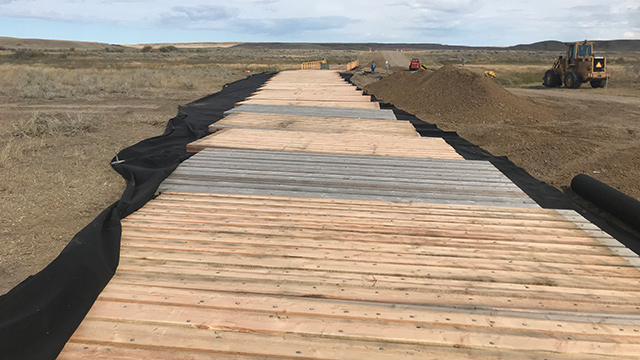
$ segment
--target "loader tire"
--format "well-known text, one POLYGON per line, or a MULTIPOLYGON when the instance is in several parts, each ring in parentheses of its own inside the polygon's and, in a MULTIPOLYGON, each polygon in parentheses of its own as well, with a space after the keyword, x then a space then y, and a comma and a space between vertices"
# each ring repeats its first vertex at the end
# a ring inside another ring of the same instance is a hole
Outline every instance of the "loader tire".
POLYGON ((573 71, 569 71, 565 73, 564 82, 565 87, 568 88, 576 89, 580 87, 582 82, 580 78, 579 74, 573 71))
POLYGON ((606 86, 606 80, 594 80, 590 81, 592 88, 602 88, 606 86))
POLYGON ((559 85, 560 85, 560 79, 558 75, 552 70, 548 70, 545 74, 543 78, 543 85, 546 87, 555 87, 559 85))

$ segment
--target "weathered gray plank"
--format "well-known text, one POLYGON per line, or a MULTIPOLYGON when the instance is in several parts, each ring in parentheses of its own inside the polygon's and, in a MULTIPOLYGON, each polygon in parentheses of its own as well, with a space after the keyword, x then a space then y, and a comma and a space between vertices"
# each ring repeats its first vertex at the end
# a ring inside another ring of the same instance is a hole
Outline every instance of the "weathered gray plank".
POLYGON ((214 193, 294 196, 372 200, 429 202, 451 204, 509 206, 538 206, 496 169, 488 163, 461 160, 433 161, 429 159, 421 159, 422 168, 410 167, 411 162, 405 159, 402 166, 396 166, 390 158, 383 157, 294 153, 282 151, 262 151, 215 149, 207 149, 186 161, 160 186, 159 191, 202 192, 214 193))
POLYGON ((342 108, 320 107, 298 106, 270 105, 244 104, 225 112, 225 114, 230 114, 242 112, 263 113, 288 115, 311 116, 333 117, 352 118, 380 119, 387 120, 395 120, 396 118, 392 110, 380 109, 362 109, 342 108))

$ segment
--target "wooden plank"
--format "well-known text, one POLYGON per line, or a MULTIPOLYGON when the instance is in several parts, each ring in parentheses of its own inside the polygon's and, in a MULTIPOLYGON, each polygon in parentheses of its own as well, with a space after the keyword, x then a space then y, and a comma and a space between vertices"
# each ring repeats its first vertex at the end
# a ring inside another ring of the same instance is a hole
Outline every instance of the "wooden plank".
POLYGON ((462 159, 444 140, 435 138, 411 138, 366 134, 368 135, 352 134, 328 134, 305 132, 291 132, 275 130, 243 129, 227 129, 215 133, 188 145, 188 151, 195 152, 208 148, 247 149, 292 151, 387 156, 462 159))
POLYGON ((151 359, 156 360, 174 360, 178 359, 199 360, 211 360, 213 355, 218 360, 265 360, 274 359, 271 357, 255 356, 204 352, 194 349, 178 349, 159 346, 154 348, 144 347, 136 347, 131 344, 123 343, 119 344, 111 343, 104 344, 87 342, 83 343, 69 342, 65 346, 58 360, 84 360, 88 359, 97 360, 151 359))
POLYGON ((634 315, 600 317, 595 314, 584 314, 572 312, 549 312, 542 314, 535 312, 500 310, 487 311, 482 309, 459 309, 447 307, 391 304, 375 302, 345 301, 317 298, 308 298, 291 296, 263 295, 175 288, 171 292, 171 296, 167 296, 168 288, 125 283, 118 281, 108 286, 100 295, 99 300, 115 302, 133 302, 224 310, 246 311, 285 315, 287 314, 309 316, 321 318, 335 318, 407 323, 426 323, 453 326, 508 328, 522 329, 522 323, 527 323, 527 329, 560 333, 573 333, 593 335, 608 335, 618 332, 625 332, 635 337, 640 336, 637 331, 640 325, 640 316, 634 315), (593 324, 598 322, 599 326, 594 328, 593 324))
POLYGON ((319 99, 317 100, 308 100, 286 99, 267 99, 250 98, 237 103, 236 107, 244 104, 267 105, 296 106, 321 107, 338 108, 348 108, 371 109, 380 109, 379 104, 375 102, 347 101, 332 101, 319 99))
MULTIPOLYGON (((504 358, 513 359, 566 359, 566 355, 536 351, 526 352, 497 348, 495 344, 471 350, 462 346, 452 347, 440 347, 359 340, 340 341, 329 337, 309 337, 292 334, 265 334, 224 330, 210 331, 206 329, 200 329, 194 325, 170 326, 133 323, 118 323, 96 320, 87 320, 81 325, 77 337, 71 339, 72 343, 91 343, 98 339, 117 346, 167 350, 194 351, 211 357, 219 354, 276 358, 283 359, 352 359, 356 360, 367 359, 375 360, 402 359, 463 359, 467 360, 504 358)), ((603 355, 580 354, 580 360, 601 359, 603 355)), ((622 354, 618 359, 626 359, 622 354)))
POLYGON ((574 264, 555 263, 547 261, 487 258, 478 258, 459 256, 437 256, 422 254, 374 253, 375 254, 352 251, 296 247, 282 248, 278 246, 269 246, 262 244, 240 245, 218 244, 177 241, 143 240, 132 238, 122 238, 127 241, 123 247, 130 248, 173 251, 179 252, 204 254, 208 253, 221 254, 236 254, 252 256, 265 255, 263 256, 284 257, 293 256, 306 259, 323 259, 341 261, 362 262, 422 266, 452 266, 462 269, 480 269, 513 271, 543 274, 547 273, 572 274, 590 276, 603 276, 633 278, 640 278, 640 273, 637 269, 629 264, 624 265, 574 264))
POLYGON ((225 115, 244 112, 303 116, 335 117, 352 118, 378 119, 389 120, 397 120, 392 110, 380 109, 362 109, 340 108, 319 107, 299 106, 266 105, 250 104, 245 104, 229 110, 225 112, 225 115))
POLYGON ((441 192, 431 192, 415 195, 420 192, 398 192, 397 194, 386 192, 352 189, 331 189, 324 186, 314 187, 294 185, 275 185, 263 183, 254 185, 256 183, 238 183, 235 178, 231 181, 183 181, 179 179, 171 179, 165 181, 158 192, 169 191, 196 192, 200 193, 204 192, 232 194, 290 196, 305 198, 313 197, 328 198, 339 198, 359 200, 371 200, 405 202, 414 201, 428 203, 461 204, 515 207, 524 207, 537 208, 537 204, 531 202, 528 198, 519 196, 511 198, 497 196, 493 197, 488 196, 452 195, 443 196, 441 192))
POLYGON ((395 201, 413 201, 429 203, 441 203, 507 206, 527 206, 536 207, 535 203, 528 199, 517 189, 498 189, 489 191, 479 186, 464 187, 447 184, 442 185, 424 184, 405 185, 394 189, 391 185, 379 182, 363 182, 350 179, 341 179, 337 181, 322 179, 306 179, 298 177, 256 175, 243 177, 223 174, 218 175, 200 174, 186 175, 179 173, 164 181, 158 191, 174 190, 192 192, 236 193, 312 197, 310 196, 322 197, 351 198, 367 200, 374 200, 381 199, 395 201))
POLYGON ((488 309, 492 311, 507 307, 526 314, 525 308, 537 313, 544 311, 569 311, 574 317, 589 316, 600 313, 612 318, 619 314, 633 314, 639 304, 637 289, 630 292, 624 290, 558 286, 551 284, 529 284, 525 285, 507 282, 493 282, 453 279, 427 279, 409 274, 386 274, 364 275, 351 272, 329 271, 318 269, 300 269, 289 267, 272 268, 208 263, 204 267, 192 262, 167 261, 123 258, 119 276, 113 283, 158 286, 172 288, 187 288, 192 290, 205 285, 201 282, 216 282, 215 287, 205 289, 217 291, 246 292, 256 294, 286 295, 289 290, 292 296, 368 302, 391 304, 401 298, 403 304, 426 305, 445 308, 474 309, 488 309), (332 288, 326 297, 317 291, 332 288), (151 282, 139 281, 146 275, 151 282))
POLYGON ((640 282, 636 276, 632 278, 611 276, 600 273, 591 274, 557 273, 519 271, 516 267, 512 269, 485 269, 476 267, 460 268, 453 265, 404 264, 357 261, 353 259, 346 259, 336 260, 330 259, 297 257, 293 254, 289 255, 274 255, 234 252, 231 248, 228 253, 194 253, 186 251, 177 251, 130 248, 121 255, 121 259, 142 259, 163 262, 181 262, 197 264, 220 264, 242 266, 256 266, 275 269, 280 268, 302 269, 307 270, 318 269, 331 272, 346 272, 370 276, 403 274, 428 279, 445 279, 496 282, 505 282, 524 285, 533 284, 546 284, 567 287, 587 287, 604 290, 609 289, 623 291, 631 291, 637 289, 640 282))
POLYGON ((452 231, 426 231, 422 234, 397 234, 392 232, 376 233, 374 238, 366 232, 332 228, 328 229, 319 226, 294 229, 266 223, 249 225, 248 222, 230 224, 209 222, 209 224, 201 224, 185 222, 172 222, 165 220, 142 219, 138 220, 129 219, 125 226, 142 229, 158 229, 194 231, 210 229, 214 228, 218 231, 231 233, 242 232, 265 235, 291 235, 306 238, 323 238, 352 240, 353 239, 371 242, 387 242, 409 244, 428 242, 430 246, 442 246, 446 244, 455 247, 464 247, 473 244, 485 247, 501 248, 506 246, 518 249, 540 249, 552 251, 559 251, 575 246, 582 246, 582 252, 589 251, 589 247, 596 252, 600 252, 597 247, 609 247, 601 243, 600 239, 590 237, 586 234, 571 236, 566 236, 530 234, 505 234, 484 232, 452 231))
POLYGON ((339 199, 306 198, 282 197, 272 196, 201 193, 164 192, 157 202, 171 202, 178 205, 183 202, 194 204, 205 204, 212 209, 223 208, 245 207, 254 210, 264 207, 272 211, 278 211, 278 209, 288 209, 302 211, 320 210, 355 211, 361 216, 365 214, 375 214, 383 217, 387 213, 392 213, 399 217, 411 217, 421 215, 448 215, 487 218, 518 219, 541 220, 568 222, 575 224, 592 224, 585 219, 575 213, 574 217, 570 217, 567 213, 558 214, 559 210, 536 208, 538 209, 459 205, 419 203, 415 202, 408 203, 339 199))
POLYGON ((433 159, 414 157, 410 158, 404 157, 373 157, 365 155, 323 154, 299 152, 289 152, 262 150, 222 149, 218 150, 212 149, 198 153, 197 158, 215 157, 213 158, 239 159, 268 160, 274 161, 279 160, 294 161, 300 163, 312 161, 322 165, 329 164, 337 164, 353 166, 364 166, 368 167, 382 165, 407 170, 411 169, 424 172, 423 167, 442 169, 441 170, 462 168, 469 169, 490 171, 504 179, 508 179, 503 175, 488 161, 476 160, 452 159, 433 159))
POLYGON ((261 90, 252 94, 248 99, 263 100, 287 100, 310 101, 352 102, 372 102, 371 97, 363 94, 360 92, 344 92, 341 94, 334 91, 322 91, 314 90, 310 91, 300 90, 293 90, 289 91, 283 90, 261 90))
MULTIPOLYGON (((536 239, 553 241, 565 238, 587 238, 588 236, 582 229, 574 228, 543 228, 501 225, 456 223, 452 224, 446 221, 433 222, 427 227, 417 221, 411 226, 395 226, 393 220, 384 221, 378 220, 374 223, 367 221, 355 221, 351 222, 305 218, 291 215, 270 217, 265 215, 257 216, 218 216, 214 213, 209 216, 205 214, 174 213, 169 216, 147 212, 137 212, 128 216, 127 220, 138 221, 151 221, 181 223, 192 223, 212 226, 217 225, 230 226, 261 227, 275 228, 280 227, 288 228, 293 227, 303 230, 341 231, 345 232, 424 236, 433 236, 438 235, 452 237, 469 237, 495 239, 536 239)), ((592 243, 597 243, 596 239, 592 239, 592 243)))
POLYGON ((591 289, 573 288, 538 285, 522 285, 506 283, 492 283, 443 279, 420 283, 416 278, 396 276, 396 280, 383 274, 368 277, 330 271, 285 269, 233 268, 217 265, 203 267, 204 273, 199 273, 195 265, 158 262, 124 259, 123 268, 111 282, 115 284, 163 287, 167 296, 171 296, 172 289, 207 291, 264 296, 283 296, 310 299, 326 299, 342 302, 364 302, 378 304, 440 307, 444 309, 462 309, 485 312, 508 311, 535 318, 544 318, 552 314, 573 314, 573 318, 582 317, 586 320, 603 317, 619 319, 622 323, 637 316, 637 293, 632 293, 635 298, 627 301, 631 296, 622 290, 591 289), (542 292, 531 290, 535 287, 544 288, 542 292))
POLYGON ((640 338, 636 336, 627 336, 595 334, 570 334, 571 342, 566 338, 542 332, 531 331, 527 323, 519 323, 519 329, 501 329, 498 337, 493 329, 468 326, 464 328, 465 335, 462 340, 459 334, 460 328, 442 324, 370 321, 355 319, 346 320, 336 317, 327 320, 320 318, 287 313, 285 317, 261 312, 211 309, 204 306, 177 307, 157 304, 140 304, 133 302, 120 303, 106 301, 103 306, 92 309, 87 317, 91 320, 103 320, 110 321, 123 319, 134 322, 179 326, 191 324, 209 331, 253 329, 257 333, 284 335, 294 332, 303 336, 324 338, 331 337, 339 341, 357 340, 443 346, 461 345, 471 347, 482 347, 494 342, 497 347, 516 350, 556 351, 561 348, 567 353, 609 355, 613 352, 627 356, 633 356, 640 353, 640 338))
POLYGON ((376 133, 397 136, 409 136, 416 137, 418 135, 414 127, 408 122, 393 120, 386 120, 318 117, 270 114, 248 113, 238 113, 226 117, 208 127, 211 132, 230 127, 239 128, 249 128, 312 132, 335 133, 376 133))
POLYGON ((161 201, 156 202, 152 205, 160 210, 164 207, 171 207, 175 209, 207 209, 208 212, 229 210, 237 212, 248 211, 259 215, 268 214, 278 215, 296 213, 304 211, 310 214, 344 214, 356 219, 396 219, 400 216, 411 215, 409 221, 444 221, 450 223, 465 223, 480 224, 485 223, 499 225, 526 226, 560 228, 569 228, 593 231, 598 229, 592 224, 587 222, 575 221, 563 216, 554 217, 541 215, 529 217, 509 214, 505 212, 483 212, 487 215, 478 214, 462 209, 458 210, 430 209, 419 215, 404 211, 396 211, 390 210, 376 213, 364 208, 361 212, 348 208, 333 207, 329 209, 320 209, 309 206, 295 206, 295 205, 288 207, 282 204, 269 205, 257 203, 253 204, 239 203, 230 205, 229 203, 217 204, 212 204, 205 199, 197 202, 197 197, 181 197, 182 203, 177 203, 178 200, 172 197, 163 197, 161 201))
POLYGON ((583 246, 569 247, 558 247, 548 248, 544 251, 532 247, 524 249, 513 249, 508 246, 493 246, 488 248, 480 245, 473 246, 468 244, 465 248, 469 251, 463 252, 459 249, 460 245, 443 246, 433 245, 427 242, 413 244, 375 243, 354 240, 344 241, 328 238, 317 239, 304 237, 294 238, 289 236, 265 235, 246 233, 219 233, 215 231, 188 231, 169 229, 140 229, 127 227, 123 227, 123 237, 130 239, 143 239, 157 241, 173 241, 181 243, 191 242, 237 244, 245 244, 300 248, 323 249, 347 251, 357 251, 362 253, 411 254, 425 254, 435 256, 454 256, 460 258, 492 258, 506 260, 520 260, 543 261, 561 264, 589 264, 630 266, 627 261, 602 247, 599 252, 588 246, 589 251, 584 251, 583 246), (570 250, 576 256, 568 257, 566 252, 570 250))
POLYGON ((135 213, 152 216, 170 216, 172 220, 179 221, 185 215, 200 220, 200 218, 237 218, 254 219, 258 217, 267 221, 304 221, 331 224, 346 224, 356 226, 371 226, 372 221, 378 226, 398 228, 423 228, 425 222, 436 228, 450 228, 472 229, 481 227, 485 229, 508 232, 529 232, 578 235, 584 235, 579 228, 569 221, 545 221, 537 220, 529 221, 521 219, 514 220, 459 216, 441 216, 416 214, 410 218, 399 218, 393 214, 361 213, 354 210, 346 211, 319 209, 311 209, 303 211, 291 211, 287 209, 280 210, 266 207, 260 212, 259 208, 241 207, 230 209, 201 206, 184 202, 177 204, 173 202, 166 203, 162 199, 146 205, 135 213), (566 233, 557 232, 558 230, 570 230, 566 233))

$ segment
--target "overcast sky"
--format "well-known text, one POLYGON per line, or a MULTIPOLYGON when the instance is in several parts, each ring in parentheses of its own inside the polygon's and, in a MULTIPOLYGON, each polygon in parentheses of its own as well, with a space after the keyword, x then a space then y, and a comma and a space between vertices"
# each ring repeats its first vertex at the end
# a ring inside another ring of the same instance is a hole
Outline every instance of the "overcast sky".
POLYGON ((586 39, 640 39, 640 0, 580 0, 576 1, 540 0, 533 1, 501 0, 432 0, 414 1, 392 0, 339 0, 296 1, 290 0, 208 1, 189 0, 177 1, 153 0, 0 0, 0 36, 93 41, 124 44, 162 42, 240 41, 266 42, 407 42, 505 46, 547 40, 575 41, 586 39))

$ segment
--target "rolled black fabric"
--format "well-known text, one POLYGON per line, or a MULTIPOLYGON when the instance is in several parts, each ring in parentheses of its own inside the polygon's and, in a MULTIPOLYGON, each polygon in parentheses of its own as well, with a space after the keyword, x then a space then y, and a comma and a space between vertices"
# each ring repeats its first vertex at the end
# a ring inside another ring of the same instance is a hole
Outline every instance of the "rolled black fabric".
POLYGON ((571 187, 574 192, 592 203, 613 215, 635 230, 640 231, 640 201, 637 200, 596 179, 584 174, 579 174, 571 181, 571 187))
POLYGON ((208 134, 208 125, 222 118, 225 111, 248 96, 273 75, 264 73, 252 76, 228 85, 221 91, 180 108, 178 115, 169 121, 163 135, 147 139, 120 152, 117 158, 125 162, 112 162, 112 166, 127 182, 127 186, 120 200, 111 205, 74 237, 57 258, 39 273, 28 278, 0 298, 0 360, 38 360, 55 359, 115 272, 119 261, 121 230, 120 220, 140 208, 153 197, 158 186, 180 163, 192 155, 186 152, 186 145, 208 134))

